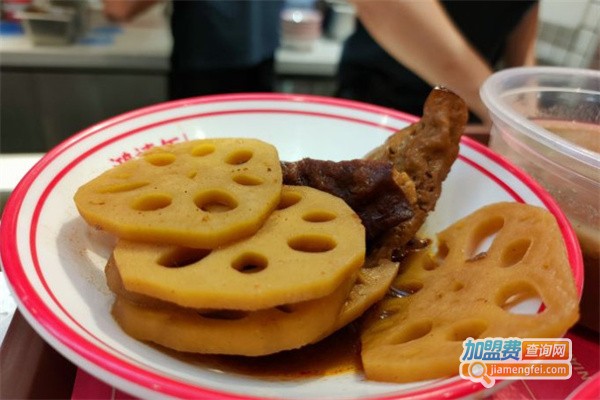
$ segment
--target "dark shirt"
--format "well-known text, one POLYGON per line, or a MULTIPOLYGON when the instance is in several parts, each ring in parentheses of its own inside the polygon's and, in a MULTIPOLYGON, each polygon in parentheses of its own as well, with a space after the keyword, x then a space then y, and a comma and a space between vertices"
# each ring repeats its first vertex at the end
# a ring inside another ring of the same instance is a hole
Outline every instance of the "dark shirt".
MULTIPOLYGON (((339 96, 386 106, 417 115, 421 115, 424 101, 431 89, 430 85, 385 52, 371 37, 362 24, 358 23, 356 31, 347 39, 343 51, 339 71, 339 96)), ((467 39, 491 65, 495 65, 503 54, 507 37, 517 25, 524 15, 536 1, 480 1, 446 1, 442 3, 449 16, 467 39)), ((418 31, 413 35, 420 35, 418 31)))
POLYGON ((171 57, 172 70, 183 71, 193 71, 226 68, 238 68, 254 66, 268 58, 272 58, 279 43, 280 12, 284 4, 282 0, 240 1, 226 0, 186 1, 173 1, 173 10, 171 20, 171 27, 173 38, 173 49, 171 57))

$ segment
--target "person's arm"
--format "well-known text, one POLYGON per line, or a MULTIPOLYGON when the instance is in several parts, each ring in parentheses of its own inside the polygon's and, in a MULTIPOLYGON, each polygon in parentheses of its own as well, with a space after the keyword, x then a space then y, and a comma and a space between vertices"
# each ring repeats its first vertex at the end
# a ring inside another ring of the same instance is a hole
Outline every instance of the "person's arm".
POLYGON ((450 89, 464 99, 471 111, 487 125, 489 121, 488 113, 479 96, 479 89, 483 82, 492 73, 492 69, 479 55, 457 29, 440 4, 435 0, 406 1, 402 0, 384 1, 374 0, 351 0, 355 6, 358 17, 372 37, 394 58, 433 86, 442 85, 450 89))
POLYGON ((138 15, 145 11, 158 2, 160 0, 103 0, 104 11, 104 15, 111 20, 119 22, 129 22, 138 15))
POLYGON ((504 55, 505 67, 530 66, 535 65, 535 45, 537 37, 538 23, 539 3, 535 3, 531 8, 523 17, 507 39, 504 55))

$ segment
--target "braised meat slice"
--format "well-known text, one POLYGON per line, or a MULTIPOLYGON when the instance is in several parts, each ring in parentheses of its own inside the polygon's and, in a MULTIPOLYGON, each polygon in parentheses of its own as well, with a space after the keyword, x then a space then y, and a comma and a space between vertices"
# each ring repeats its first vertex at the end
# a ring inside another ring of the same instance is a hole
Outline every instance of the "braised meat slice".
POLYGON ((412 184, 405 174, 398 172, 390 161, 357 159, 337 162, 306 158, 295 162, 281 162, 284 184, 309 186, 329 193, 341 198, 359 215, 366 230, 367 243, 371 243, 383 233, 403 222, 410 220, 414 216, 413 205, 415 199, 414 190, 412 184))
POLYGON ((429 212, 433 210, 442 190, 442 184, 458 155, 460 139, 468 119, 468 110, 464 101, 451 91, 441 88, 436 88, 429 95, 424 105, 423 116, 419 121, 391 135, 382 146, 375 149, 366 157, 371 160, 392 162, 397 171, 405 172, 414 183, 417 198, 413 216, 394 227, 384 234, 377 245, 377 254, 372 255, 377 258, 391 258, 394 253, 403 251, 406 245, 415 235, 425 220, 429 212))
POLYGON ((443 88, 435 88, 425 101, 423 117, 417 122, 391 135, 383 145, 371 151, 366 158, 337 162, 311 159, 307 158, 294 162, 281 162, 284 184, 309 186, 339 196, 359 215, 366 229, 367 242, 371 250, 367 264, 376 265, 381 258, 390 259, 397 254, 402 254, 425 220, 429 212, 433 210, 441 192, 442 184, 458 154, 460 139, 468 119, 468 110, 463 100, 452 92, 443 88))

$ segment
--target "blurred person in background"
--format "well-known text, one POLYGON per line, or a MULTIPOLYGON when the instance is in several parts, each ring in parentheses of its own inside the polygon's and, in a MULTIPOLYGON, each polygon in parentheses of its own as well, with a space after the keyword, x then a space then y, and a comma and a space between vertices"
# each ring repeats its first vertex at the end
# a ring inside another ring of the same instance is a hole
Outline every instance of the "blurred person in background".
MULTIPOLYGON (((174 0, 172 4, 170 25, 173 38, 173 47, 170 59, 169 88, 169 99, 176 99, 209 94, 244 92, 270 92, 274 90, 275 81, 274 66, 274 53, 279 44, 279 17, 284 4, 283 0, 262 0, 258 1, 236 0, 221 1, 217 0, 174 0)), ((104 13, 109 19, 119 22, 127 22, 160 1, 156 0, 104 0, 104 13)))
POLYGON ((471 111, 471 121, 489 127, 489 115, 479 96, 479 89, 485 80, 501 62, 502 67, 533 65, 535 61, 534 46, 537 33, 538 1, 496 1, 380 0, 349 0, 355 6, 358 19, 356 31, 346 40, 338 73, 338 97, 359 100, 392 108, 421 116, 424 101, 433 86, 442 85, 452 90, 465 100, 471 111))

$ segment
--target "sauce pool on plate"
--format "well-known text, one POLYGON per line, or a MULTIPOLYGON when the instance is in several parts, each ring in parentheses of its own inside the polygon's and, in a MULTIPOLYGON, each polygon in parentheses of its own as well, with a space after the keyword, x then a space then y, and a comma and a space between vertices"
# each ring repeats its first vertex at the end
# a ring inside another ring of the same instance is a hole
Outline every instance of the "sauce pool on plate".
POLYGON ((275 380, 290 380, 322 376, 328 376, 346 373, 355 373, 361 371, 360 354, 360 342, 358 330, 355 324, 350 324, 324 339, 318 342, 299 349, 286 351, 266 356, 255 357, 206 355, 177 352, 160 347, 161 350, 183 361, 194 365, 221 371, 264 379, 275 380))

